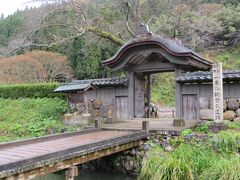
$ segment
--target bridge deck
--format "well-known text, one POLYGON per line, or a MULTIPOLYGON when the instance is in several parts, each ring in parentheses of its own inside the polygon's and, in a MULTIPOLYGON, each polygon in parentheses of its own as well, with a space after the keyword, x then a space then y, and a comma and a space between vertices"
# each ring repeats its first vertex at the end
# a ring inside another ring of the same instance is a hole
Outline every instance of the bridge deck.
POLYGON ((18 160, 28 159, 46 154, 47 154, 79 146, 109 139, 122 136, 130 133, 129 132, 111 131, 98 131, 92 133, 76 135, 76 136, 64 138, 42 142, 41 142, 25 145, 16 146, 11 148, 7 148, 0 150, 0 165, 9 164, 7 163, 13 162, 20 161, 18 160))
POLYGON ((142 121, 149 121, 149 128, 150 132, 154 132, 156 131, 161 134, 178 135, 184 129, 192 127, 197 124, 197 121, 185 121, 185 126, 179 127, 173 126, 173 118, 136 118, 133 120, 125 120, 119 121, 113 124, 104 124, 103 123, 102 128, 110 130, 130 130, 132 131, 137 130, 141 130, 142 128, 142 121))
POLYGON ((147 135, 142 132, 137 133, 135 132, 112 131, 108 131, 98 130, 100 131, 95 131, 84 134, 75 134, 70 136, 55 138, 46 139, 42 141, 41 140, 25 142, 21 143, 12 143, 4 145, 0 145, 0 177, 6 177, 12 175, 21 173, 32 169, 47 165, 45 164, 40 165, 39 162, 49 161, 50 158, 55 160, 51 162, 58 162, 57 159, 62 162, 64 160, 81 156, 81 155, 85 155, 88 153, 96 152, 103 149, 109 148, 120 145, 126 143, 132 142, 143 139, 147 135))

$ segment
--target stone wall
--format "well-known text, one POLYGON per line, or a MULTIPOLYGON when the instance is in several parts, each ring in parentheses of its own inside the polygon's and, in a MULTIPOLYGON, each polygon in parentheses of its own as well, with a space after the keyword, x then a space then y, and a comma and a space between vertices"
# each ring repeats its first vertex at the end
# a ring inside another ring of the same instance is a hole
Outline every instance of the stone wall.
POLYGON ((89 100, 88 105, 89 112, 92 116, 93 119, 99 119, 104 123, 112 123, 114 120, 114 108, 113 103, 105 103, 103 99, 97 98, 99 99, 93 99, 89 100))
POLYGON ((170 140, 171 138, 175 138, 175 136, 171 136, 161 135, 161 134, 157 132, 153 134, 152 134, 149 142, 148 140, 143 144, 135 148, 130 149, 119 153, 108 156, 86 163, 82 164, 80 167, 84 169, 102 170, 113 171, 117 171, 122 173, 133 174, 137 175, 140 171, 142 165, 143 159, 147 158, 150 150, 154 146, 158 145, 163 148, 164 151, 169 152, 173 150, 173 148, 170 144, 170 140))
MULTIPOLYGON (((240 98, 224 98, 223 102, 224 120, 229 120, 233 121, 240 120, 240 98)), ((213 114, 213 105, 212 98, 204 97, 200 97, 202 98, 199 98, 200 118, 202 120, 212 120, 214 119, 213 114)))

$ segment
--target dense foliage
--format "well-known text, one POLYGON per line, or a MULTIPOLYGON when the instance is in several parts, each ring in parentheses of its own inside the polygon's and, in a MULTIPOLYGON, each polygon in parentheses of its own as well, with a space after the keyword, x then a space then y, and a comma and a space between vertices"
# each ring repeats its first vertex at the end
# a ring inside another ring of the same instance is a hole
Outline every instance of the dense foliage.
POLYGON ((175 101, 175 93, 174 86, 175 88, 175 83, 174 79, 175 75, 174 73, 162 73, 160 74, 156 74, 152 76, 151 90, 151 94, 152 102, 156 104, 166 105, 170 105, 170 106, 174 105, 175 101))
POLYGON ((54 93, 53 90, 57 88, 60 85, 57 83, 41 83, 39 84, 22 84, 4 85, 0 85, 0 98, 10 98, 14 99, 21 98, 52 98, 57 97, 62 98, 66 97, 62 94, 58 93, 54 93))
MULTIPOLYGON (((239 1, 235 0, 222 1, 212 0, 192 0, 188 1, 182 0, 173 0, 167 1, 157 0, 153 1, 139 0, 131 0, 127 1, 111 0, 67 1, 62 2, 55 0, 50 3, 46 4, 41 7, 33 9, 26 9, 22 11, 18 11, 7 17, 1 17, 0 22, 0 50, 0 56, 6 55, 5 52, 10 52, 10 54, 16 54, 35 49, 39 49, 49 51, 59 52, 67 56, 74 74, 79 79, 98 78, 117 75, 102 67, 101 62, 112 56, 123 43, 128 41, 138 29, 139 22, 143 22, 149 25, 150 30, 154 33, 181 40, 183 45, 200 53, 207 54, 209 50, 214 52, 214 57, 206 57, 212 60, 218 60, 223 62, 225 69, 238 69, 240 65, 239 60, 239 47, 240 38, 239 34, 240 24, 240 6, 239 1)), ((0 81, 5 81, 19 83, 23 80, 22 75, 27 79, 23 82, 41 81, 64 80, 64 78, 52 78, 46 74, 41 62, 20 59, 17 61, 11 58, 11 62, 1 64, 2 69, 9 67, 9 71, 0 71, 0 81), (34 75, 30 76, 26 76, 30 70, 32 66, 34 75), (16 70, 21 69, 24 65, 26 68, 21 71, 16 70), (20 71, 24 73, 19 77, 20 71), (43 78, 39 75, 43 74, 43 78)), ((153 78, 152 89, 152 100, 156 103, 171 105, 174 104, 174 86, 173 82, 174 76, 159 75, 153 78)))
POLYGON ((240 48, 238 47, 234 48, 229 48, 225 50, 218 53, 214 58, 219 61, 223 63, 223 68, 226 70, 235 70, 240 69, 240 48))
POLYGON ((0 48, 2 47, 6 47, 8 44, 11 38, 17 34, 21 28, 22 25, 24 20, 24 16, 22 11, 18 11, 13 14, 14 15, 7 16, 9 17, 4 18, 3 14, 1 15, 0 22, 0 48))
POLYGON ((34 99, 24 98, 15 100, 9 99, 4 99, 0 98, 0 142, 13 140, 46 135, 47 134, 58 133, 73 129, 72 127, 68 127, 64 126, 60 119, 62 114, 66 112, 67 108, 66 102, 58 98, 54 98, 50 99, 46 98, 40 99, 34 99))
MULTIPOLYGON (((104 67, 102 66, 101 62, 111 57, 115 54, 117 50, 117 46, 114 44, 103 39, 100 40, 94 43, 92 43, 88 44, 86 38, 80 37, 82 38, 77 38, 70 42, 68 46, 67 46, 64 50, 62 46, 60 50, 61 51, 67 55, 71 64, 72 69, 74 70, 75 74, 78 79, 97 78, 105 77, 109 76, 110 72, 104 67)), ((114 75, 114 72, 110 74, 114 75)))

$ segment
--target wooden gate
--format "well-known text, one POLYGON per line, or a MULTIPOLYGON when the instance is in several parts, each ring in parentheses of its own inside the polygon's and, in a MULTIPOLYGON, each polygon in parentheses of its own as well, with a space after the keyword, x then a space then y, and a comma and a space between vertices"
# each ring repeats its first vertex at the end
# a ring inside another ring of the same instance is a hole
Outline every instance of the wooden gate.
POLYGON ((135 110, 134 117, 141 118, 143 118, 145 114, 145 111, 144 106, 145 108, 144 101, 144 86, 145 80, 144 76, 135 75, 135 110))
POLYGON ((198 106, 197 95, 193 94, 191 95, 183 95, 183 116, 184 120, 197 120, 198 118, 198 106))
POLYGON ((116 104, 115 105, 116 118, 119 119, 127 119, 128 117, 128 97, 126 96, 117 96, 115 100, 116 104))

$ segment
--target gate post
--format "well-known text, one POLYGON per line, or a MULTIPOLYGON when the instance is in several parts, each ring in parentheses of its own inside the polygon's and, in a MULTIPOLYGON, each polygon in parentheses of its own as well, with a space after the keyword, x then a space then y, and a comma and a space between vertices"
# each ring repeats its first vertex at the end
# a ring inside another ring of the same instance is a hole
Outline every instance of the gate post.
POLYGON ((149 121, 142 121, 142 129, 148 133, 149 133, 149 121))
POLYGON ((213 81, 213 100, 214 118, 214 122, 217 123, 222 123, 223 121, 223 88, 222 71, 222 63, 218 62, 215 62, 213 65, 213 75, 212 73, 213 81))

